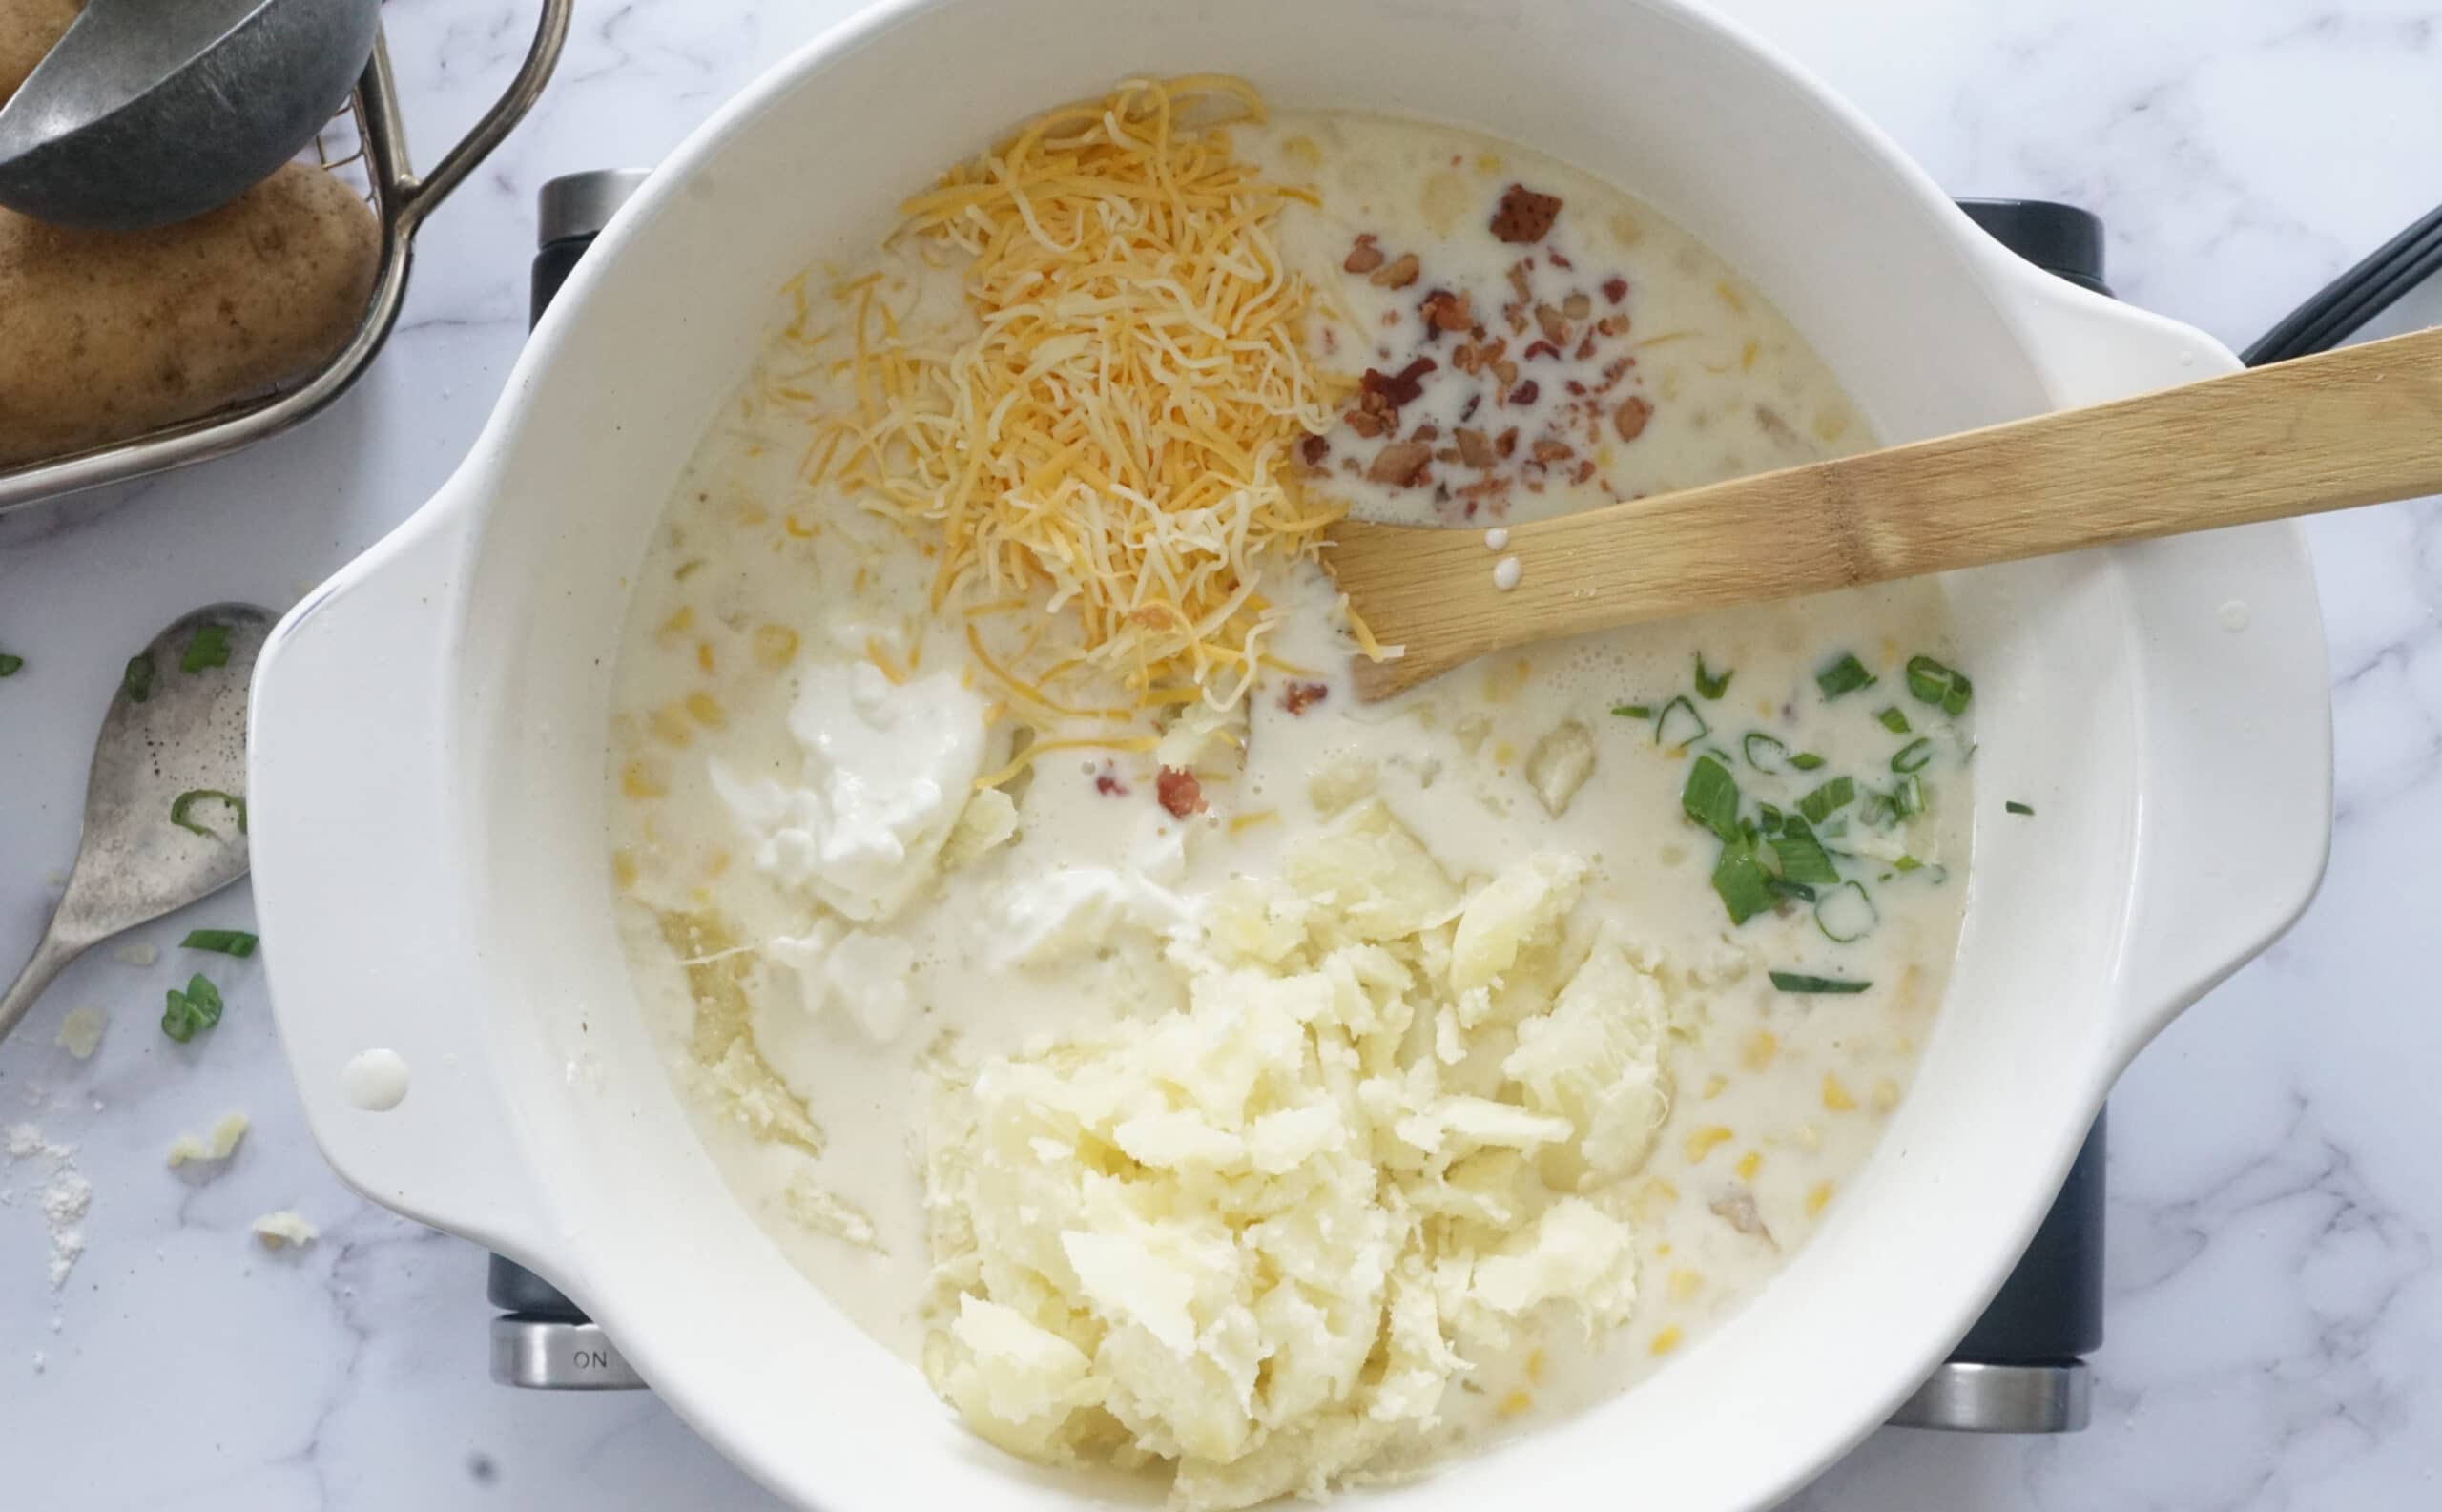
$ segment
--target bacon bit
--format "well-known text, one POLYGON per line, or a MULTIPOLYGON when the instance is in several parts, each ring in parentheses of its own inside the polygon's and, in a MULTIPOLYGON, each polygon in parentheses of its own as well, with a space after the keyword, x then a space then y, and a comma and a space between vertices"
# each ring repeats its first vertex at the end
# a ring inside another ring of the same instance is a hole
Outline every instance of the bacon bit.
POLYGON ((1554 343, 1565 343, 1569 335, 1569 327, 1561 311, 1548 304, 1539 302, 1534 308, 1534 317, 1544 337, 1554 343))
POLYGON ((1529 273, 1532 259, 1522 259, 1508 267, 1506 278, 1518 300, 1522 303, 1531 298, 1531 286, 1529 273))
POLYGON ((1472 374, 1477 370, 1482 359, 1480 349, 1470 343, 1460 343, 1454 350, 1451 358, 1452 365, 1458 371, 1472 374))
POLYGON ((1514 335, 1523 335, 1529 328, 1529 321, 1523 306, 1517 303, 1504 307, 1504 320, 1508 329, 1514 335))
POLYGON ((1604 336, 1616 337, 1625 334, 1630 327, 1629 318, 1625 315, 1614 314, 1604 316, 1596 322, 1595 329, 1604 336))
POLYGON ((1431 459, 1431 445, 1418 442, 1397 442, 1382 447, 1369 466, 1366 475, 1371 481, 1399 487, 1410 487, 1421 482, 1431 459))
POLYGON ((1513 182, 1505 191, 1490 223, 1492 234, 1501 241, 1516 244, 1541 241, 1550 231, 1563 204, 1562 197, 1532 191, 1513 182))
POLYGON ((1575 455, 1572 447, 1560 441, 1545 438, 1537 440, 1532 445, 1532 457, 1538 462, 1547 464, 1567 459, 1575 455))
POLYGON ((1481 404, 1483 396, 1480 392, 1469 396, 1458 418, 1462 423, 1473 418, 1481 404))
POLYGON ((1456 429, 1455 436, 1459 456, 1466 466, 1477 468, 1487 468, 1493 465, 1495 458, 1491 441, 1483 431, 1463 426, 1456 429))
MULTIPOLYGON (((1360 410, 1349 412, 1342 418, 1359 436, 1368 439, 1376 439, 1386 433, 1390 427, 1387 420, 1376 414, 1360 410)), ((1343 470, 1354 470, 1356 465, 1354 459, 1343 459, 1343 470)))
POLYGON ((1292 682, 1285 688, 1282 698, 1282 706, 1292 715, 1301 715, 1308 707, 1326 698, 1329 693, 1328 685, 1317 682, 1292 682))
POLYGON ((1454 294, 1446 290, 1438 289, 1427 294, 1419 307, 1419 314, 1432 331, 1464 332, 1474 324, 1471 297, 1464 293, 1454 294))
POLYGON ((1314 434, 1307 434, 1300 443, 1301 459, 1308 465, 1318 466, 1322 465, 1329 453, 1329 443, 1325 436, 1314 434))
POLYGON ((1418 425, 1410 436, 1411 441, 1431 442, 1438 439, 1439 431, 1437 425, 1430 424, 1425 424, 1418 425))
POLYGON ((1572 476, 1572 482, 1581 486, 1591 480, 1597 469, 1593 461, 1583 461, 1572 476))
POLYGON ((1534 404, 1540 396, 1540 383, 1535 380, 1530 379, 1519 384, 1509 393, 1508 402, 1513 404, 1524 405, 1534 404))
POLYGON ((1518 379, 1518 365, 1513 362, 1502 359, 1494 361, 1493 367, 1494 374, 1504 386, 1516 383, 1518 379))
POLYGON ((1573 379, 1566 381, 1564 386, 1567 392, 1573 397, 1583 397, 1587 391, 1585 385, 1578 380, 1573 379))
POLYGON ((1448 446, 1436 449, 1433 455, 1436 462, 1447 465, 1462 462, 1461 454, 1456 446, 1448 446))
POLYGON ((1416 254, 1404 254, 1373 273, 1369 281, 1377 286, 1396 290, 1407 287, 1417 281, 1420 272, 1420 262, 1416 254))
POLYGON ((1590 315, 1592 306, 1590 297, 1581 291, 1569 294, 1562 302, 1562 313, 1571 320, 1584 320, 1590 315))
POLYGON ((1520 436, 1518 428, 1513 426, 1503 431, 1495 441, 1496 453, 1500 458, 1506 459, 1514 454, 1520 436))
POLYGON ((1533 360, 1539 356, 1558 358, 1561 354, 1559 348, 1549 342, 1540 340, 1529 344, 1521 355, 1525 360, 1533 360))
POLYGON ((1593 335, 1589 334, 1582 340, 1572 356, 1577 360, 1583 361, 1590 357, 1595 349, 1595 342, 1593 335))
POLYGON ((1105 796, 1127 797, 1130 791, 1113 773, 1107 768, 1095 777, 1095 788, 1098 793, 1105 796))
POLYGON ((1190 772, 1165 766, 1157 770, 1156 797, 1160 806, 1175 818, 1185 819, 1206 808, 1197 778, 1190 772))
MULTIPOLYGON (((1395 375, 1384 374, 1378 369, 1367 368, 1360 378, 1360 391, 1366 399, 1378 399, 1394 411, 1418 398, 1421 392, 1423 376, 1436 370, 1438 364, 1432 358, 1418 357, 1395 375)), ((1368 404, 1362 406, 1370 412, 1380 413, 1376 405, 1368 404)))
POLYGON ((1343 270, 1352 274, 1369 274, 1380 267, 1385 260, 1385 255, 1375 245, 1376 238, 1374 233, 1358 235, 1352 249, 1343 261, 1343 270))
POLYGON ((1615 427, 1623 442, 1633 442, 1645 431, 1654 406, 1641 396, 1632 396, 1620 405, 1614 415, 1615 427))
POLYGON ((1628 283, 1623 277, 1614 276, 1604 281, 1600 290, 1610 303, 1617 304, 1623 300, 1628 290, 1628 283))

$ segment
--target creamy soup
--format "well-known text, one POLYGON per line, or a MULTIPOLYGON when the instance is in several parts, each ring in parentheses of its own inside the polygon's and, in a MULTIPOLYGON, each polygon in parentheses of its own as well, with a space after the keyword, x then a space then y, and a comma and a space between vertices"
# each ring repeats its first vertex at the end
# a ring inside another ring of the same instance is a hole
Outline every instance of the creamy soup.
MULTIPOLYGON (((1394 1474, 1661 1373, 1805 1247, 1904 1098, 1952 960, 1967 887, 1971 687, 1953 656, 1941 587, 1914 583, 1592 636, 1470 666, 1385 703, 1359 705, 1347 668, 1368 646, 1310 549, 1273 550, 1216 636, 1096 659, 1090 574, 1119 541, 1149 582, 1235 545, 1177 528, 1095 452, 1154 455, 1166 425, 1225 456, 1192 385, 1253 348, 1229 313, 1289 300, 1294 343, 1253 362, 1263 412, 1296 416, 1276 460, 1285 481, 1228 521, 1287 541, 1334 510, 1482 532, 1486 573, 1504 570, 1504 524, 1849 451, 1872 442, 1828 368, 1756 288, 1645 205, 1551 158, 1456 130, 1346 114, 1289 113, 1178 135, 1148 180, 1244 288, 1203 333, 1140 342, 1176 404, 1144 412, 1091 348, 1124 337, 1084 295, 995 306, 978 293, 976 180, 942 191, 949 234, 900 233, 859 267, 813 270, 783 293, 771 345, 690 464, 635 583, 610 735, 613 866, 638 990, 718 1168, 797 1265, 871 1335, 915 1362, 986 1438, 1033 1458, 1174 1477, 1182 1503, 1221 1506, 1394 1474), (930 513, 934 486, 1036 423, 1051 437, 989 506, 930 513), (954 570, 970 518, 1033 569, 954 570), (1286 192, 1256 219, 1215 164, 1286 192), (1085 525, 1028 503, 1060 487, 1085 525)), ((1074 249, 1047 222, 1062 178, 1048 170, 1015 231, 1087 259, 1139 200, 1094 200, 1074 249)))

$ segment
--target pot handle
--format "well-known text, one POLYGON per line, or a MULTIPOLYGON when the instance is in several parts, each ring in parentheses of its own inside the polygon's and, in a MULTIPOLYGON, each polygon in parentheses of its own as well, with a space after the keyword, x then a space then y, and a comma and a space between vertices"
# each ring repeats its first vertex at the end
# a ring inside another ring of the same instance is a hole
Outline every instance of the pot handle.
POLYGON ((538 1256, 548 1231, 538 1194, 525 1173, 515 1122, 479 1009, 485 998, 463 942, 474 937, 466 899, 448 885, 457 838, 442 691, 452 654, 447 624, 471 513, 445 493, 290 611, 274 630, 256 669, 249 735, 249 792, 273 797, 251 815, 255 892, 276 1023, 318 1147, 346 1183, 377 1203, 522 1258, 538 1256))
MULTIPOLYGON (((2180 571, 2148 573, 2141 632, 2146 666, 2179 666, 2181 678, 2139 677, 2146 721, 2140 757, 2135 883, 2122 929, 2117 1000, 2109 1006, 2110 1065, 2122 1067, 2160 1029, 2288 928, 2316 893, 2330 846, 2332 757, 2324 632, 2302 531, 2290 521, 2120 547, 2137 566, 2155 553, 2178 551, 2180 571)), ((2023 268, 2013 260, 1996 275, 2012 290, 2020 331, 2051 391, 2063 404, 2092 404, 2236 370, 2238 358, 2208 335, 2023 268)))

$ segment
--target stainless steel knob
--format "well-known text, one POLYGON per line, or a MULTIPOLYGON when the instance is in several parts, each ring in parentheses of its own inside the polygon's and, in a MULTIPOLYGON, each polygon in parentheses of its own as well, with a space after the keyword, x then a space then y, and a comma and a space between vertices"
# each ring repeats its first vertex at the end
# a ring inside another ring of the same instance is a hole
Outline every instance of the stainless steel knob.
POLYGON ((490 1376, 496 1383, 528 1389, 578 1391, 639 1389, 647 1385, 598 1326, 592 1323, 507 1315, 494 1318, 491 1325, 490 1376))

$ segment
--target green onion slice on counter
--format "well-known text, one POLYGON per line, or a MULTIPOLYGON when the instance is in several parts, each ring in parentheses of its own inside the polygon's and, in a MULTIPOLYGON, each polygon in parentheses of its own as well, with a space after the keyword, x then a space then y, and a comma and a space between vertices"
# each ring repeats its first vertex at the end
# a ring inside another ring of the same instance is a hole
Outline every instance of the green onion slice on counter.
POLYGON ((1807 974, 1772 970, 1769 974, 1773 986, 1781 991, 1795 994, 1820 994, 1842 995, 1862 993, 1872 986, 1871 981, 1838 979, 1807 974))
POLYGON ((1723 696, 1734 676, 1734 669, 1725 670, 1716 674, 1708 670, 1701 652, 1695 654, 1694 681, 1698 694, 1707 700, 1717 700, 1723 696))
POLYGON ((0 679, 14 675, 24 667, 24 661, 22 657, 5 652, 0 652, 0 679))
POLYGON ((1852 652, 1843 652, 1839 657, 1820 669, 1815 675, 1819 688, 1826 700, 1835 699, 1846 694, 1874 685, 1878 680, 1852 652))
POLYGON ((208 623, 197 628, 188 644, 181 661, 181 671, 191 674, 226 665, 229 660, 228 627, 208 623))
POLYGON ((1693 703, 1684 695, 1674 697, 1662 708, 1656 719, 1655 744, 1683 750, 1709 735, 1709 727, 1696 712, 1693 703))
POLYGON ((173 823, 195 834, 217 837, 218 832, 192 818, 191 814, 197 804, 208 800, 217 800, 229 806, 235 813, 238 831, 241 834, 247 833, 247 810, 243 798, 217 790, 191 790, 181 794, 174 800, 170 817, 173 823))
POLYGON ((181 948, 217 953, 239 959, 250 958, 256 951, 259 942, 259 936, 247 932, 232 930, 195 930, 182 941, 181 948))
POLYGON ((1906 678, 1911 694, 1921 702, 1940 708, 1944 714, 1956 718, 1964 713, 1972 699, 1972 683, 1966 675, 1929 656, 1916 655, 1906 664, 1906 678))
POLYGON ((223 1001, 217 987, 201 974, 196 974, 184 989, 169 989, 161 1026, 164 1033, 178 1044, 190 1043, 198 1031, 216 1026, 222 1015, 223 1001))
POLYGON ((2031 817, 2036 813, 2032 806, 2018 800, 2006 800, 2004 806, 2006 813, 2031 817))

